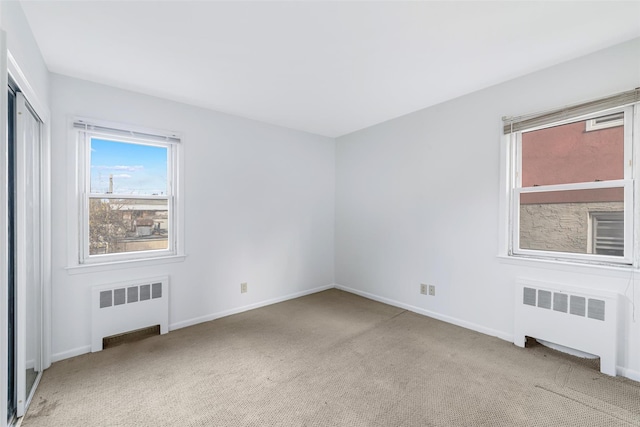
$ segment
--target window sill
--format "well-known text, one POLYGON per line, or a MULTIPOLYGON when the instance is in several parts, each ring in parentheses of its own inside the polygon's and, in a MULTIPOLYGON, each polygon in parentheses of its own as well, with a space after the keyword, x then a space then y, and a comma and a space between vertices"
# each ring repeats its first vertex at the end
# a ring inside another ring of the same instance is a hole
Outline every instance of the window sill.
POLYGON ((593 263, 575 262, 564 260, 539 258, 523 256, 518 256, 498 255, 497 257, 500 263, 505 264, 527 267, 556 270, 568 272, 582 273, 609 276, 623 277, 627 278, 631 275, 636 276, 640 278, 640 270, 630 265, 597 264, 593 263))
POLYGON ((173 255, 169 256, 131 260, 104 262, 105 263, 83 264, 66 267, 67 274, 72 275, 93 273, 106 271, 110 271, 127 268, 142 267, 153 266, 161 264, 182 262, 186 259, 186 255, 173 255))

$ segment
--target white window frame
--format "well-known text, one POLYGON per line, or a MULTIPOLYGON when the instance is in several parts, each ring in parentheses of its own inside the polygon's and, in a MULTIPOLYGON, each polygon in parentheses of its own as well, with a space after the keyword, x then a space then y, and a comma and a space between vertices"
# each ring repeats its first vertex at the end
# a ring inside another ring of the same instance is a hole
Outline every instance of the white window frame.
POLYGON ((180 167, 181 147, 180 137, 177 133, 81 118, 74 118, 72 125, 77 144, 77 157, 78 209, 79 213, 77 265, 97 265, 171 257, 183 254, 181 217, 182 211, 179 194, 182 168, 180 167), (167 200, 168 218, 168 248, 164 249, 93 255, 89 255, 89 200, 93 198, 111 198, 118 199, 132 199, 167 200), (167 194, 160 196, 114 194, 108 197, 102 193, 91 193, 91 140, 96 137, 121 142, 167 148, 167 194))
MULTIPOLYGON (((593 212, 589 212, 588 248, 591 253, 597 253, 598 237, 598 232, 601 221, 610 221, 620 213, 619 211, 595 211, 593 212)), ((615 218, 616 220, 619 218, 615 218)), ((624 222, 624 216, 623 219, 624 222)))
POLYGON ((586 132, 600 130, 620 126, 624 124, 624 118, 603 122, 598 122, 597 118, 593 118, 586 121, 586 132))
POLYGON ((637 105, 628 105, 600 111, 564 120, 556 121, 516 131, 506 135, 509 144, 507 157, 510 165, 508 181, 509 189, 509 219, 508 256, 583 262, 598 264, 627 265, 637 264, 634 253, 637 253, 634 223, 635 212, 639 212, 634 182, 638 172, 634 170, 634 144, 633 139, 634 129, 638 127, 637 121, 638 111, 637 105), (586 253, 582 254, 554 251, 524 249, 520 248, 520 194, 527 193, 593 189, 600 188, 624 188, 624 253, 623 257, 586 253), (552 185, 543 185, 532 187, 522 187, 522 134, 528 132, 581 121, 589 121, 603 115, 613 114, 619 112, 624 112, 624 172, 623 179, 618 180, 552 185))

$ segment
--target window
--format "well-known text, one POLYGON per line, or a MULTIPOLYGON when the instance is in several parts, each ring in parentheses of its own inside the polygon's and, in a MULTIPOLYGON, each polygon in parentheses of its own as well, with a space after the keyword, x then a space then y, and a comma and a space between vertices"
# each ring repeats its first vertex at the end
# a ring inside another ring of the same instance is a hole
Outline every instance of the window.
POLYGON ((635 199, 633 182, 637 174, 632 161, 634 119, 640 92, 635 90, 605 100, 568 108, 561 111, 514 119, 505 119, 505 133, 508 137, 510 170, 509 255, 526 256, 603 263, 633 264, 634 238, 635 199))
POLYGON ((177 209, 176 205, 177 161, 179 138, 174 134, 165 134, 158 132, 140 132, 121 128, 91 124, 84 120, 77 120, 74 124, 78 138, 80 168, 80 223, 79 263, 107 262, 173 255, 177 254, 177 209))
POLYGON ((620 256, 624 256, 624 218, 622 210, 612 212, 591 212, 591 247, 592 253, 598 254, 620 256))
POLYGON ((613 127, 622 126, 624 117, 623 112, 612 114, 592 119, 586 121, 586 131, 593 131, 613 127))

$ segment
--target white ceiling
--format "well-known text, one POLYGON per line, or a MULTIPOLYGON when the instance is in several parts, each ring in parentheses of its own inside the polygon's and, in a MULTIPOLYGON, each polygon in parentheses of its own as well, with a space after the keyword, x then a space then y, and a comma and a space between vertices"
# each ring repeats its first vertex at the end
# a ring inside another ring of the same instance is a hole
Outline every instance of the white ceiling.
POLYGON ((560 62, 640 36, 640 2, 559 2, 473 1, 383 2, 291 1, 287 2, 141 1, 22 1, 23 8, 50 71, 334 138, 560 62))

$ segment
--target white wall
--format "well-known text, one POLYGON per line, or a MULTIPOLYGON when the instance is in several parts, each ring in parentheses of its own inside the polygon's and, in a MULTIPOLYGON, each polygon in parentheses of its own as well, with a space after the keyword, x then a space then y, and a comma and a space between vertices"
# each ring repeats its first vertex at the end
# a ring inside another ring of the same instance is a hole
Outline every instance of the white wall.
POLYGON ((584 267, 565 267, 544 263, 526 262, 514 263, 498 258, 501 221, 500 197, 501 151, 501 116, 535 112, 605 96, 640 86, 640 38, 632 41, 535 73, 339 138, 336 147, 336 282, 342 287, 509 340, 513 334, 514 287, 516 276, 610 290, 625 294, 624 316, 619 329, 619 372, 640 380, 640 284, 630 281, 631 273, 584 267), (436 284, 436 297, 419 295, 419 283, 436 284), (632 299, 635 294, 636 320, 632 319, 632 299))
POLYGON ((262 303, 308 292, 332 285, 334 256, 334 211, 335 143, 333 139, 295 131, 58 75, 51 74, 52 148, 53 296, 53 351, 54 361, 88 351, 90 343, 90 290, 93 285, 168 274, 170 278, 170 328, 176 328, 262 303), (74 145, 70 137, 68 121, 74 115, 153 128, 174 130, 181 133, 184 147, 185 183, 185 237, 186 259, 182 262, 77 274, 67 269, 67 239, 76 239, 76 229, 67 225, 68 215, 76 219, 77 213, 67 209, 74 190, 67 185, 67 174, 76 167, 72 160, 74 145), (248 293, 240 294, 240 282, 248 282, 248 293))
POLYGON ((31 88, 20 88, 24 91, 32 92, 30 101, 36 109, 46 109, 49 104, 49 73, 22 9, 18 1, 2 1, 0 20, 0 26, 6 33, 7 48, 19 66, 31 88), (38 99, 33 99, 34 95, 38 99))

